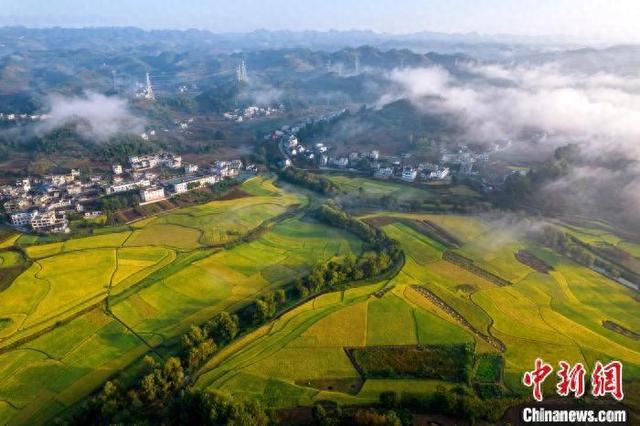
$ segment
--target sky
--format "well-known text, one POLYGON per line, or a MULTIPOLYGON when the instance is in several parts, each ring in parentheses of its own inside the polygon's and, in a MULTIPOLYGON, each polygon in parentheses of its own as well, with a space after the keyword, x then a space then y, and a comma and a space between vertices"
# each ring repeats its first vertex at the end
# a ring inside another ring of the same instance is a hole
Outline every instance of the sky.
POLYGON ((637 28, 640 21, 640 1, 636 0, 89 0, 0 0, 0 25, 53 26, 75 27, 92 26, 133 26, 149 29, 204 29, 216 32, 250 32, 258 29, 279 30, 371 30, 390 33, 408 33, 426 31, 453 33, 511 34, 526 35, 566 35, 574 37, 607 41, 640 42, 640 32, 637 28))

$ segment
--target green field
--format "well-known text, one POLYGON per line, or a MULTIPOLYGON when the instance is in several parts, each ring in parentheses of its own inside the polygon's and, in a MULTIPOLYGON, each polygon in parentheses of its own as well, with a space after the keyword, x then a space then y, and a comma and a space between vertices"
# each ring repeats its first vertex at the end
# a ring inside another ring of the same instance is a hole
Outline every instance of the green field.
MULTIPOLYGON (((562 360, 584 363, 589 370, 596 360, 620 359, 625 365, 624 379, 633 387, 640 383, 640 341, 602 326, 605 320, 631 331, 640 332, 637 293, 528 239, 511 220, 495 216, 445 215, 380 212, 364 217, 400 243, 405 256, 398 274, 380 281, 363 282, 311 298, 255 330, 245 333, 216 353, 194 377, 196 387, 260 399, 266 407, 288 407, 329 400, 345 404, 369 404, 377 401, 382 391, 430 395, 439 385, 449 389, 469 377, 468 385, 484 395, 529 393, 521 384, 522 372, 531 369, 537 356, 552 364, 562 360), (537 272, 514 256, 525 249, 554 268, 548 273, 537 272), (427 220, 455 238, 460 244, 434 240, 426 229, 411 225, 427 220), (472 348, 467 372, 451 361, 461 347, 472 348), (447 250, 469 259, 476 269, 447 260, 447 250), (362 365, 354 364, 345 348, 354 348, 362 365), (512 283, 503 287, 495 276, 512 283), (360 377, 364 367, 369 377, 360 377)), ((175 353, 179 338, 194 324, 203 324, 222 310, 235 311, 265 292, 282 287, 320 263, 369 252, 363 242, 352 234, 316 221, 304 208, 317 204, 308 191, 296 191, 293 185, 277 185, 270 177, 256 177, 242 184, 240 197, 165 212, 122 227, 80 238, 63 238, 11 235, 0 246, 0 277, 11 277, 0 293, 0 424, 44 424, 100 387, 108 379, 130 370, 142 356, 154 350, 158 356, 175 353)), ((347 191, 430 198, 430 191, 388 182, 330 176, 347 191)), ((614 245, 637 257, 640 246, 617 236, 613 230, 553 224, 594 245, 614 245)))
MULTIPOLYGON (((389 282, 322 296, 285 315, 268 329, 261 329, 243 338, 228 350, 224 350, 209 363, 196 384, 201 388, 220 389, 239 395, 261 398, 266 405, 289 406, 327 399, 345 403, 365 403, 376 399, 381 391, 407 389, 408 379, 376 379, 376 393, 367 383, 361 389, 357 383, 361 378, 344 352, 344 347, 367 347, 385 345, 445 344, 474 343, 480 357, 474 371, 476 382, 488 385, 503 379, 510 392, 528 393, 520 383, 521 374, 530 368, 538 355, 552 364, 564 360, 592 365, 595 360, 619 359, 625 363, 625 379, 630 382, 640 380, 640 342, 604 328, 601 323, 604 318, 612 318, 632 330, 640 329, 640 319, 630 314, 638 306, 632 291, 591 271, 542 248, 534 247, 520 235, 494 222, 471 217, 396 214, 397 222, 387 218, 383 230, 400 242, 407 257, 403 270, 389 282), (512 286, 500 287, 468 271, 441 259, 445 247, 402 223, 401 219, 429 220, 441 226, 465 243, 457 250, 482 267, 513 282, 512 286), (473 334, 440 308, 411 288, 410 284, 426 287, 459 313, 476 329, 501 341, 505 346, 504 369, 495 349, 473 334), (550 275, 538 273, 518 261, 514 255, 522 247, 528 247, 556 267, 550 275), (383 285, 395 287, 379 299, 372 294, 383 285), (275 399, 268 395, 276 385, 281 391, 275 399)), ((426 393, 433 391, 433 380, 414 380, 412 390, 424 388, 426 393)))
POLYGON ((336 175, 329 175, 328 178, 337 185, 342 191, 352 193, 357 193, 370 196, 393 196, 402 201, 416 199, 421 199, 425 200, 434 197, 429 191, 418 188, 411 187, 401 184, 379 180, 375 180, 363 178, 351 177, 336 175))
MULTIPOLYGON (((235 394, 255 396, 274 406, 287 406, 309 403, 327 398, 345 402, 366 403, 376 399, 379 395, 369 387, 363 388, 357 392, 348 386, 341 393, 335 390, 340 384, 357 382, 360 377, 345 353, 344 348, 372 345, 399 344, 442 344, 471 342, 473 338, 462 330, 413 304, 404 298, 401 292, 393 291, 379 299, 371 295, 386 283, 380 283, 365 287, 350 289, 342 293, 330 293, 319 297, 295 309, 278 320, 266 331, 261 329, 241 339, 231 351, 224 350, 205 367, 196 385, 204 388, 225 390, 235 394), (286 396, 281 396, 275 400, 265 391, 275 379, 280 387, 288 389, 286 396), (254 384, 247 390, 246 382, 254 384)), ((405 385, 404 380, 387 380, 382 390, 402 389, 405 385)))
MULTIPOLYGON (((353 236, 298 215, 279 222, 253 241, 226 249, 209 247, 239 239, 249 231, 295 206, 306 204, 306 198, 277 188, 270 179, 256 178, 245 183, 247 197, 210 203, 173 211, 135 223, 132 230, 27 246, 23 250, 32 263, 0 296, 0 423, 42 423, 95 390, 109 377, 122 371, 151 349, 178 337, 193 324, 203 322, 220 310, 244 303, 263 291, 278 287, 307 272, 312 265, 331 258, 361 253, 361 242, 353 236)), ((25 262, 17 251, 0 251, 0 270, 25 262)), ((12 238, 6 248, 10 248, 21 238, 12 238)), ((21 243, 38 241, 22 237, 21 243)))

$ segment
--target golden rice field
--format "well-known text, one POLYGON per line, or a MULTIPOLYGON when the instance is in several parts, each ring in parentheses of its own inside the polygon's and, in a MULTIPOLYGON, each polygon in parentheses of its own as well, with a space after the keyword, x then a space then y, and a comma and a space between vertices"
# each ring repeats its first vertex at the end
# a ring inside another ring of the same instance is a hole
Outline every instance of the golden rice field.
POLYGON ((220 389, 234 394, 259 398, 267 405, 278 407, 305 405, 328 399, 347 404, 374 402, 382 391, 431 392, 439 382, 431 380, 384 379, 367 380, 361 389, 356 386, 359 376, 343 349, 352 346, 462 343, 474 341, 477 353, 497 351, 411 287, 417 285, 427 288, 463 316, 474 328, 503 342, 505 365, 504 385, 516 394, 529 392, 521 384, 521 373, 532 368, 536 356, 554 364, 562 360, 584 363, 589 368, 597 360, 619 359, 625 364, 625 381, 632 382, 640 381, 640 342, 602 327, 602 320, 613 321, 631 330, 640 330, 640 317, 632 314, 637 308, 638 300, 633 291, 546 249, 535 247, 513 228, 484 218, 385 213, 384 231, 401 243, 406 255, 405 267, 391 281, 320 296, 288 313, 268 328, 263 328, 237 341, 231 350, 222 350, 204 369, 196 385, 206 389, 220 389), (486 279, 442 259, 443 245, 402 223, 400 219, 430 220, 461 240, 464 244, 456 250, 493 273, 513 282, 512 286, 501 287, 486 279), (550 274, 542 274, 519 262, 514 255, 520 249, 534 250, 555 268, 550 274), (380 299, 373 294, 384 285, 393 288, 380 299))
MULTIPOLYGON (((629 330, 640 331, 637 293, 548 249, 534 245, 512 222, 502 218, 381 212, 364 218, 384 218, 378 224, 388 236, 399 241, 406 256, 400 273, 389 279, 319 295, 221 349, 199 372, 195 386, 259 399, 268 407, 291 407, 328 399, 344 404, 375 403, 383 390, 430 394, 439 386, 452 387, 454 383, 430 379, 362 379, 345 351, 345 347, 473 344, 476 353, 499 352, 481 333, 504 344, 504 388, 516 394, 526 392, 520 378, 538 356, 552 363, 564 360, 592 365, 595 360, 617 359, 624 362, 626 382, 640 382, 640 341, 602 326, 603 321, 611 321, 629 330), (449 247, 411 225, 412 221, 430 221, 461 242, 458 247, 449 247), (478 267, 513 284, 499 287, 491 278, 443 259, 446 249, 469 259, 478 267), (526 248, 554 268, 549 274, 538 272, 516 259, 515 253, 526 248), (463 324, 415 288, 425 288, 465 319, 463 324)), ((0 294, 0 424, 44 424, 103 385, 106 380, 129 368, 151 350, 167 350, 192 324, 203 323, 222 310, 232 310, 307 273, 317 263, 364 251, 363 243, 352 234, 319 223, 301 212, 310 200, 302 193, 280 187, 270 178, 256 177, 241 185, 246 196, 162 213, 107 233, 42 244, 32 236, 13 235, 0 242, 0 271, 20 266, 19 274, 0 294), (267 229, 249 240, 239 240, 248 233, 268 223, 267 229)), ((640 258, 640 246, 617 236, 612 229, 555 224, 591 244, 616 246, 634 258, 640 258)), ((431 197, 424 190, 383 182, 333 177, 343 187, 372 193, 431 197)))
MULTIPOLYGON (((361 242, 351 235, 302 217, 291 217, 275 225, 255 241, 226 248, 221 244, 233 241, 263 223, 307 201, 303 197, 277 188, 270 179, 256 178, 245 183, 249 196, 177 210, 135 223, 129 230, 46 244, 29 245, 21 248, 31 264, 0 296, 0 423, 44 423, 98 388, 111 376, 124 370, 152 348, 181 335, 190 325, 207 320, 218 311, 250 299, 265 290, 275 288, 306 272, 315 263, 350 253, 360 254, 361 242)), ((18 260, 14 251, 0 251, 0 268, 18 260)), ((11 248, 18 239, 14 237, 5 249, 11 248)))

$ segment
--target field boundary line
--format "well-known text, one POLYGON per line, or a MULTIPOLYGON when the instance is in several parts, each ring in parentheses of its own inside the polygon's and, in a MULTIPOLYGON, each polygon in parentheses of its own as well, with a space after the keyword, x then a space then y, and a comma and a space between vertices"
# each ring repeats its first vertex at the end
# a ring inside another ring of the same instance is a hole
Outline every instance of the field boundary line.
POLYGON ((56 322, 50 326, 29 335, 16 340, 4 346, 0 347, 0 355, 16 349, 18 347, 38 338, 39 337, 52 331, 58 327, 66 324, 95 309, 100 307, 104 301, 101 299, 100 301, 81 310, 61 320, 56 322))
POLYGON ((29 311, 25 316, 22 321, 20 325, 15 331, 18 332, 25 329, 23 327, 29 318, 35 311, 42 302, 47 296, 51 290, 51 282, 47 278, 43 278, 38 275, 44 270, 43 265, 42 265, 39 260, 33 263, 38 264, 39 270, 32 275, 37 280, 46 282, 48 287, 46 292, 29 311))
POLYGON ((136 337, 155 354, 159 357, 164 360, 164 357, 158 352, 157 352, 155 347, 150 344, 139 334, 132 328, 110 311, 106 311, 106 314, 122 325, 124 327, 136 337))

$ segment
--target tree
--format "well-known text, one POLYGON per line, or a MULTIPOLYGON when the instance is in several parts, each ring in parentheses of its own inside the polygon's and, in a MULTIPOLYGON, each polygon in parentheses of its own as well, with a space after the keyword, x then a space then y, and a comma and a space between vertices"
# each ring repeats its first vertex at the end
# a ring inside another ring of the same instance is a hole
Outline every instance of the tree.
POLYGON ((384 407, 389 408, 394 408, 398 406, 399 402, 399 400, 397 392, 393 391, 384 391, 386 392, 381 392, 380 397, 379 395, 380 402, 384 407))
POLYGON ((501 203, 506 206, 510 207, 514 206, 528 195, 531 191, 531 181, 528 175, 523 175, 519 173, 512 173, 506 178, 501 195, 501 203))
POLYGON ((140 384, 141 390, 141 395, 145 401, 152 404, 155 403, 159 393, 158 385, 156 382, 156 376, 153 372, 143 377, 140 384))
POLYGON ((391 411, 385 414, 381 414, 371 410, 362 409, 357 411, 352 422, 357 425, 378 426, 401 426, 402 423, 395 412, 391 411))
POLYGON ((190 349, 188 353, 187 360, 187 364, 191 372, 195 371, 198 368, 216 352, 217 346, 212 339, 207 339, 198 345, 190 349))
POLYGON ((276 289, 274 293, 274 299, 275 303, 279 306, 284 305, 286 302, 286 294, 284 290, 285 289, 276 289))
POLYGON ((275 312, 273 305, 263 300, 256 300, 254 303, 254 309, 253 320, 255 324, 260 324, 265 322, 273 316, 275 312))
POLYGON ((251 156, 253 162, 260 164, 266 164, 267 162, 267 152, 264 146, 261 146, 261 147, 257 149, 255 153, 251 156))
POLYGON ((296 278, 293 285, 297 293, 300 298, 303 298, 309 295, 309 290, 305 285, 304 281, 300 278, 296 278))
POLYGON ((189 332, 183 336, 182 343, 187 356, 187 365, 190 371, 193 372, 198 368, 217 350, 217 346, 204 329, 196 326, 192 326, 189 332))
POLYGON ((107 381, 104 386, 100 395, 99 398, 102 404, 102 410, 103 414, 108 415, 113 415, 117 413, 121 405, 121 401, 120 392, 116 384, 111 381, 107 381))
POLYGON ((239 323, 237 315, 232 315, 225 311, 219 313, 204 326, 209 335, 214 338, 215 341, 224 344, 232 340, 239 333, 239 323))
POLYGON ((187 334, 183 335, 182 339, 183 347, 187 350, 197 346, 205 341, 208 337, 206 332, 201 328, 197 326, 192 325, 189 332, 187 334))
POLYGON ((170 390, 176 390, 183 387, 185 382, 185 376, 184 371, 179 358, 175 357, 170 357, 166 362, 163 367, 162 373, 165 380, 170 390))
POLYGON ((322 405, 317 404, 312 407, 312 416, 314 424, 320 426, 327 426, 337 424, 337 421, 329 417, 326 411, 322 405))

